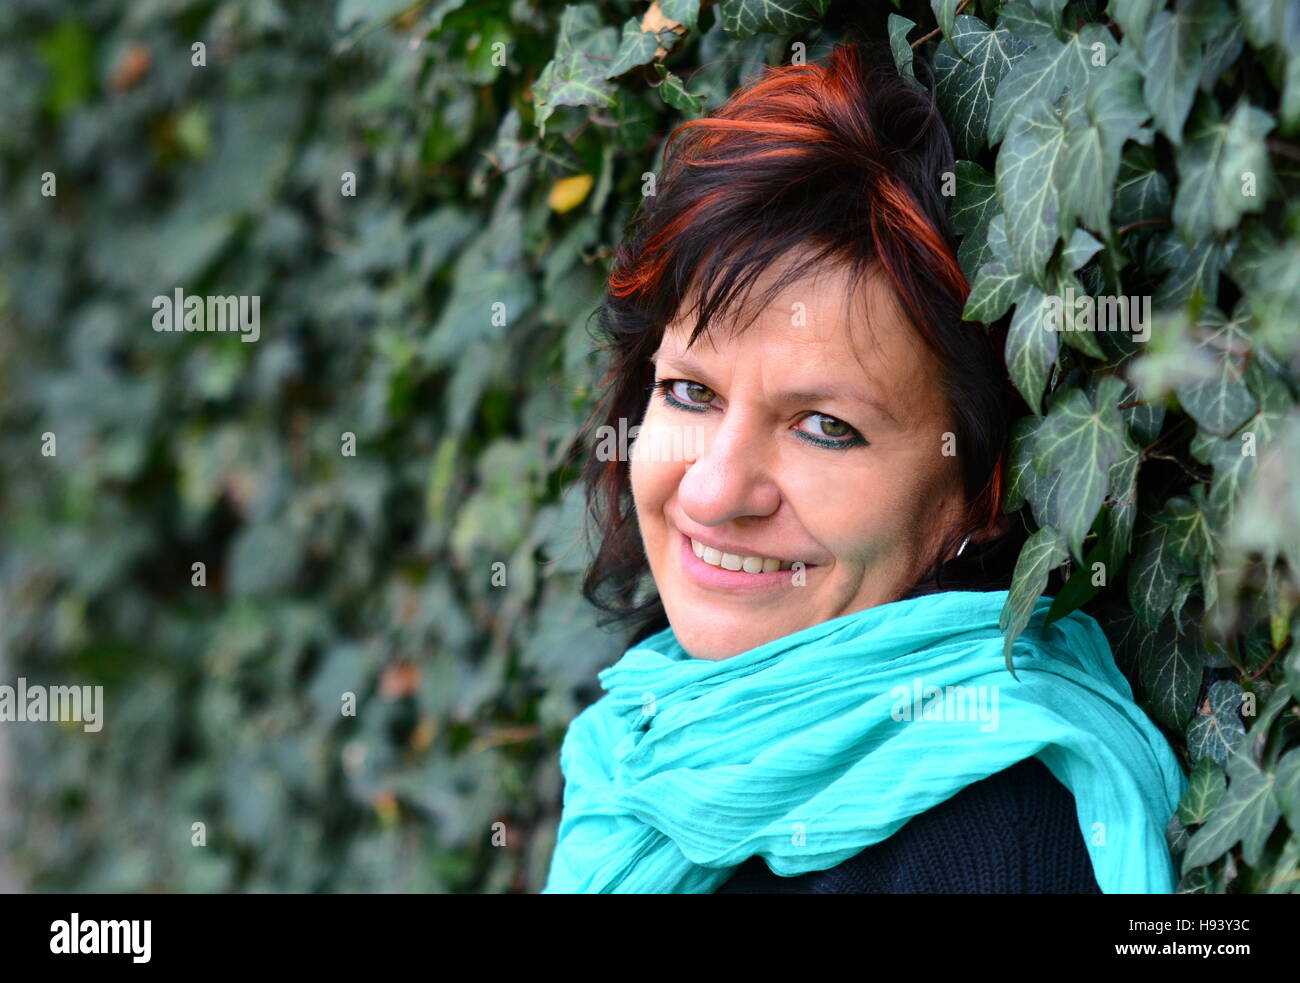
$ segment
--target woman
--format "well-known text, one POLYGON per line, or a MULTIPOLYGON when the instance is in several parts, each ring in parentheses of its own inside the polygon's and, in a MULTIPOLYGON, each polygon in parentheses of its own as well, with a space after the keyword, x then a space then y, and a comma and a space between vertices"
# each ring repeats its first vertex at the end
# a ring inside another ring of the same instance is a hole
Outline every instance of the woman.
POLYGON ((1006 671, 998 622, 1022 533, 1001 512, 1008 420, 1018 409, 1002 366, 1001 339, 959 319, 968 289, 946 228, 941 176, 953 166, 950 141, 927 94, 891 69, 869 66, 857 47, 837 46, 827 64, 772 69, 710 117, 681 124, 666 146, 664 175, 619 249, 602 312, 610 364, 592 426, 640 423, 630 460, 589 460, 588 499, 602 536, 583 593, 617 618, 637 623, 627 652, 599 677, 607 693, 572 722, 561 750, 565 802, 546 892, 933 891, 1172 892, 1177 881, 1162 833, 1186 785, 1169 745, 1137 707, 1097 624, 1081 611, 1042 628, 1050 598, 1040 598, 1030 628, 1015 645, 1016 678, 1006 671))

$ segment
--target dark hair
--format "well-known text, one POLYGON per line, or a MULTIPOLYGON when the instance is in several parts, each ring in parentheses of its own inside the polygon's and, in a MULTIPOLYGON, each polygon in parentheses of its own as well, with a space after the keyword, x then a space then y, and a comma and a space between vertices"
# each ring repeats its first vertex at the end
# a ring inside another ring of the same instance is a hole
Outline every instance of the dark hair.
MULTIPOLYGON (((731 96, 712 116, 680 123, 667 140, 657 193, 644 199, 615 255, 604 298, 597 310, 606 362, 600 398, 574 446, 587 449, 598 428, 642 421, 654 375, 650 358, 687 295, 694 289, 698 314, 690 344, 752 287, 757 276, 796 246, 815 246, 804 262, 792 264, 763 294, 764 302, 824 261, 847 262, 857 284, 873 266, 882 270, 910 323, 939 359, 943 392, 951 409, 970 522, 938 554, 947 556, 968 533, 994 529, 1001 517, 1009 419, 1018 400, 1002 362, 1002 332, 960 320, 969 286, 957 261, 941 189, 943 174, 954 167, 952 143, 929 93, 888 64, 870 64, 866 48, 857 43, 834 46, 827 64, 767 66, 760 77, 731 96)), ((627 463, 590 455, 583 469, 588 511, 601 537, 581 587, 586 598, 605 614, 600 623, 636 623, 631 642, 668 624, 658 593, 639 597, 649 567, 636 521, 627 463)), ((1017 521, 1012 530, 985 543, 970 543, 959 559, 939 564, 905 596, 947 589, 995 589, 1007 586, 1023 530, 1017 521)))

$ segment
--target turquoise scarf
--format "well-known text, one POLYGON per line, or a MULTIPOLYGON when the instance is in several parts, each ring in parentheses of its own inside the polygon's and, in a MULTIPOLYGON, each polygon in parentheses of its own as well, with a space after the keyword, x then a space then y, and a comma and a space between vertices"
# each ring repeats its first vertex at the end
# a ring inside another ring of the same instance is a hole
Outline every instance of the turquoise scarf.
POLYGON ((1072 793, 1097 880, 1103 893, 1172 893, 1178 883, 1163 831, 1186 788, 1186 780, 1167 741, 1136 704, 1096 620, 1078 611, 1042 629, 1051 598, 1042 596, 1012 654, 1019 682, 1006 671, 998 619, 1008 593, 950 591, 881 605, 826 621, 717 662, 695 658, 682 649, 670 627, 641 641, 598 675, 606 694, 572 720, 562 744, 563 810, 545 893, 712 893, 750 856, 759 855, 778 876, 831 868, 898 831, 905 823, 971 784, 1036 755, 1072 793))

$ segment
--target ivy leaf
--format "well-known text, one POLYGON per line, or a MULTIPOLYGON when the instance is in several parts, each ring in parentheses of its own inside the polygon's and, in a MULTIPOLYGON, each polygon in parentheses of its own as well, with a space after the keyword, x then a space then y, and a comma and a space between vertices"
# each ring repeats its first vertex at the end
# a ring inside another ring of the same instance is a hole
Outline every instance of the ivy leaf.
POLYGON ((1300 829, 1300 748, 1292 748, 1279 759, 1275 772, 1275 787, 1280 806, 1292 830, 1300 829))
POLYGON ((988 228, 997 212, 996 187, 994 177, 978 165, 966 160, 958 160, 954 168, 956 191, 950 213, 950 220, 955 231, 962 236, 958 252, 959 263, 969 280, 974 281, 980 268, 993 257, 993 251, 988 242, 988 228))
POLYGON ((801 33, 818 22, 817 6, 809 0, 723 0, 718 9, 719 20, 724 30, 734 38, 743 40, 752 38, 760 34, 771 34, 789 36, 801 33))
POLYGON ((1226 778, 1220 766, 1210 757, 1202 757, 1193 768, 1188 783, 1188 788, 1178 807, 1177 817, 1184 826, 1191 826, 1205 823, 1223 799, 1227 785, 1226 778))
POLYGON ((1201 684, 1205 655, 1199 634, 1194 625, 1184 629, 1179 619, 1172 618, 1164 621, 1156 631, 1147 633, 1139 642, 1139 677, 1149 697, 1151 711, 1162 723, 1179 733, 1185 732, 1201 684))
POLYGON ((1241 426, 1239 432, 1220 437, 1200 430, 1192 443, 1192 451, 1196 457, 1214 469, 1209 498, 1210 512, 1224 516, 1235 504, 1247 480, 1253 472, 1260 451, 1268 445, 1292 405, 1286 386, 1273 374, 1262 368, 1256 360, 1247 365, 1245 378, 1258 403, 1258 412, 1241 426))
POLYGON ((618 34, 612 26, 603 25, 599 12, 592 5, 566 5, 561 19, 554 58, 544 68, 532 86, 536 120, 541 135, 545 136, 545 123, 558 106, 613 106, 616 101, 614 85, 605 76, 609 65, 618 53, 618 34))
POLYGON ((1250 352, 1250 338, 1236 318, 1229 320, 1216 307, 1203 310, 1197 325, 1208 332, 1199 346, 1212 352, 1211 366, 1214 373, 1208 378, 1195 379, 1175 386, 1175 392, 1182 406, 1202 429, 1218 436, 1230 435, 1247 419, 1258 411, 1258 403, 1244 381, 1244 357, 1250 352))
POLYGON ((1153 17, 1142 46, 1142 59, 1144 67, 1143 94, 1159 129, 1177 146, 1182 142, 1183 126, 1194 99, 1202 67, 1202 42, 1228 25, 1230 14, 1222 0, 1180 0, 1173 10, 1161 10, 1153 17))
POLYGON ((1110 518, 1112 526, 1112 539, 1115 551, 1109 565, 1114 566, 1124 557, 1128 556, 1137 513, 1137 480, 1142 450, 1131 440, 1126 429, 1122 439, 1122 452, 1112 465, 1108 478, 1108 496, 1112 501, 1110 518))
POLYGON ((906 37, 916 26, 915 22, 898 14, 890 13, 887 19, 887 31, 892 55, 897 69, 903 75, 915 79, 913 66, 914 52, 906 37))
POLYGON ((1262 211, 1266 197, 1263 192, 1271 178, 1264 138, 1277 124, 1270 114, 1244 103, 1238 106, 1228 121, 1222 120, 1214 103, 1206 98, 1186 141, 1177 153, 1179 185, 1173 211, 1174 224, 1185 242, 1190 244, 1215 232, 1223 232, 1238 224, 1243 213, 1262 211))
POLYGON ((1106 233, 1123 146, 1130 140, 1151 136, 1142 126, 1150 115, 1141 98, 1141 74, 1118 57, 1105 71, 1092 74, 1085 91, 1069 93, 1065 107, 1067 151, 1071 166, 1062 177, 1062 226, 1070 225, 1076 217, 1086 225, 1106 233))
POLYGON ((1000 618, 1000 628, 1006 633, 1004 651, 1008 670, 1012 669, 1011 656, 1015 639, 1022 633, 1027 625, 1037 600, 1045 590, 1050 572, 1060 566, 1067 556, 1062 538, 1057 531, 1049 527, 1043 527, 1028 538, 1023 546, 1015 567, 1012 584, 1000 618))
POLYGON ((1206 303, 1213 304, 1217 302, 1219 276, 1229 257, 1222 242, 1209 238, 1201 240, 1189 247, 1185 245, 1177 233, 1170 233, 1162 238, 1157 249, 1158 260, 1169 272, 1153 299, 1153 304, 1160 308, 1182 307, 1198 296, 1206 303))
POLYGON ((1156 8, 1161 4, 1162 0, 1123 0, 1123 2, 1108 4, 1107 12, 1120 27, 1126 42, 1131 43, 1136 52, 1141 53, 1146 35, 1153 19, 1156 8))
POLYGON ((1164 511, 1167 533, 1166 548, 1172 561, 1181 572, 1191 574, 1199 572, 1203 561, 1215 556, 1216 536, 1202 507, 1205 495, 1204 485, 1197 485, 1192 490, 1192 496, 1175 496, 1165 503, 1164 511))
POLYGON ((1111 377, 1103 380, 1092 404, 1081 390, 1066 390, 1054 398, 1046 418, 1035 439, 1035 467, 1039 475, 1059 474, 1063 477, 1052 498, 1052 525, 1058 529, 1074 557, 1082 561, 1081 545, 1105 497, 1111 467, 1124 451, 1124 426, 1115 404, 1124 383, 1111 377))
POLYGON ((1248 755, 1239 750, 1229 759, 1227 791, 1219 806, 1201 828, 1190 839, 1183 863, 1183 871, 1212 863, 1237 843, 1242 842, 1242 856, 1251 867, 1257 864, 1265 843, 1281 813, 1274 791, 1274 778, 1261 770, 1248 755))
POLYGON ((669 71, 664 65, 658 64, 655 67, 662 80, 658 90, 665 103, 693 117, 700 115, 703 111, 705 97, 701 95, 693 95, 687 92, 681 79, 669 71))
POLYGON ((629 18, 623 25, 621 42, 614 61, 605 74, 605 78, 610 79, 616 78, 633 68, 653 61, 658 45, 658 37, 655 32, 643 31, 637 18, 629 18))
POLYGON ((1059 220, 1063 208, 1058 176, 1071 166, 1067 154, 1067 127, 1058 110, 1038 101, 1013 123, 1000 149, 996 164, 996 182, 999 200, 1006 215, 1005 230, 1012 261, 1011 268, 1043 287, 1047 287, 1045 270, 1061 231, 1059 220))
POLYGON ((930 0, 931 9, 938 23, 941 34, 944 40, 951 44, 953 43, 953 36, 956 10, 959 0, 930 0))
MULTIPOLYGON (((989 119, 989 141, 995 143, 1008 136, 1014 121, 1028 116, 1041 107, 1052 109, 1066 90, 1084 91, 1091 73, 1105 70, 1105 65, 1119 50, 1106 28, 1098 24, 1085 24, 1077 35, 1062 43, 1048 33, 1030 37, 1013 27, 1013 32, 1032 41, 1033 47, 1022 57, 1017 59, 997 86, 989 119), (1097 57, 1096 44, 1100 45, 1105 57, 1097 57)), ((1010 8, 1024 6, 1017 4, 1004 7, 1002 11, 1003 23, 1010 8)))
POLYGON ((1062 20, 1059 11, 1052 11, 1050 3, 1034 2, 1002 4, 998 11, 998 29, 1006 29, 1015 35, 1035 44, 1046 41, 1058 42, 1062 31, 1062 20))
POLYGON ((1168 528, 1158 516, 1137 538, 1134 555, 1128 567, 1128 597, 1135 613, 1151 630, 1156 628, 1172 603, 1178 576, 1178 569, 1167 548, 1168 528))
POLYGON ((1090 260, 1102 247, 1101 243, 1084 229, 1075 229, 1072 234, 1062 253, 1062 263, 1065 269, 1072 272, 1077 270, 1090 260))
POLYGON ((1004 502, 1004 511, 1009 513, 1019 510, 1026 501, 1033 498, 1029 491, 1042 481, 1033 467, 1033 441, 1042 418, 1033 415, 1019 418, 1012 426, 1009 437, 1008 460, 1008 487, 1004 502))
POLYGON ((1187 730, 1188 751, 1195 762, 1207 757, 1224 767, 1232 754, 1245 740, 1246 732, 1240 716, 1240 705, 1241 687, 1233 681, 1222 680, 1211 684, 1209 695, 1201 710, 1193 719, 1187 730))
POLYGON ((663 17, 683 25, 688 31, 693 31, 697 28, 700 5, 700 0, 660 0, 659 5, 663 17))
POLYGON ((986 146, 989 116, 997 86, 1015 61, 1024 55, 1030 46, 1005 29, 993 30, 977 17, 963 15, 958 17, 950 39, 940 44, 933 58, 937 99, 945 119, 949 121, 959 157, 973 158, 986 146))
POLYGON ((1129 144, 1122 155, 1115 188, 1112 215, 1114 222, 1121 225, 1164 218, 1169 216, 1172 198, 1169 182, 1157 168, 1153 151, 1148 147, 1129 144))
POLYGON ((1052 367, 1056 360, 1059 349, 1059 334, 1047 327, 1048 314, 1051 309, 1051 298, 1033 286, 1024 289, 1016 303, 1016 310, 1008 331, 1005 344, 1005 360, 1012 381, 1026 402, 1036 414, 1041 412, 1042 397, 1052 367))

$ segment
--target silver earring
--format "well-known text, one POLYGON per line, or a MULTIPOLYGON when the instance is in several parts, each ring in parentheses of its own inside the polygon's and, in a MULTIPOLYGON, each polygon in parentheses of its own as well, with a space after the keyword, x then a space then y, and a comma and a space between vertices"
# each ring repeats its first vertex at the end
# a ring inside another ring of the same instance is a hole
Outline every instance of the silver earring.
POLYGON ((966 548, 971 538, 971 534, 968 534, 962 541, 956 554, 957 558, 961 556, 966 548))

